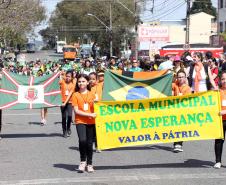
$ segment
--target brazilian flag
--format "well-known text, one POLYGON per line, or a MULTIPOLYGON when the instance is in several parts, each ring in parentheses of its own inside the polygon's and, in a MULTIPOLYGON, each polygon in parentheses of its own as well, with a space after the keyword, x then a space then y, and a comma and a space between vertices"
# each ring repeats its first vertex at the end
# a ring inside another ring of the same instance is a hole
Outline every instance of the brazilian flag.
POLYGON ((171 73, 167 74, 166 72, 164 73, 161 71, 155 71, 152 76, 152 72, 135 72, 125 73, 126 74, 110 71, 106 71, 105 73, 102 100, 105 101, 117 100, 118 101, 131 100, 146 99, 164 97, 172 95, 172 84, 173 74, 171 73), (136 76, 135 78, 133 77, 136 76))

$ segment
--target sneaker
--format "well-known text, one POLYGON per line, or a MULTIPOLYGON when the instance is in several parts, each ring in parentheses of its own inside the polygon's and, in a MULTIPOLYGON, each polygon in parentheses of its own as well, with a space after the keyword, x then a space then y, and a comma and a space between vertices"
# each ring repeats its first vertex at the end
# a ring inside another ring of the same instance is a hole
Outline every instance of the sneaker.
POLYGON ((101 153, 101 150, 97 149, 94 151, 97 153, 101 153))
POLYGON ((175 153, 182 152, 183 152, 182 146, 177 144, 178 145, 175 145, 173 150, 175 153))
POLYGON ((66 138, 67 138, 67 133, 65 132, 63 132, 63 137, 66 138))
POLYGON ((87 172, 89 173, 93 173, 94 171, 94 169, 92 165, 88 165, 87 168, 87 172))
POLYGON ((96 149, 96 146, 94 141, 93 143, 93 151, 97 150, 96 149))
POLYGON ((214 167, 216 169, 220 169, 221 167, 221 163, 219 162, 215 164, 214 167))
POLYGON ((80 166, 79 164, 77 171, 81 173, 83 173, 85 171, 86 165, 86 161, 84 161, 80 162, 80 166))
POLYGON ((71 134, 71 129, 68 129, 67 132, 68 138, 71 134))
POLYGON ((42 119, 41 122, 41 126, 44 126, 46 124, 46 120, 44 119, 42 119))

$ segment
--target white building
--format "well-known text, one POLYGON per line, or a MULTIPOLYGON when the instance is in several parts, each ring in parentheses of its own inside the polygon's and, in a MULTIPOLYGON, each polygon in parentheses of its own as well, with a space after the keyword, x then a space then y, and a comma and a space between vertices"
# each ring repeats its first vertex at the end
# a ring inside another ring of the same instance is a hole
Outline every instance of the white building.
MULTIPOLYGON (((201 13, 192 14, 190 17, 190 43, 202 43, 209 44, 211 34, 212 36, 214 32, 212 28, 212 24, 214 17, 214 16, 207 14, 203 12, 199 12, 201 13)), ((217 31, 216 29, 215 31, 217 31)))
MULTIPOLYGON (((140 50, 148 50, 152 48, 159 48, 167 44, 184 44, 185 42, 186 28, 186 23, 185 19, 181 20, 173 20, 159 21, 158 24, 153 25, 152 23, 146 23, 140 27, 143 27, 143 32, 141 31, 139 35, 140 45, 140 50), (165 32, 164 38, 167 38, 161 40, 157 38, 163 38, 162 34, 164 30, 164 34, 165 32), (147 42, 142 42, 142 40, 144 40, 147 42), (159 34, 158 32, 159 29, 159 34)), ((190 44, 198 44, 196 43, 209 44, 210 42, 210 36, 213 35, 217 34, 217 23, 213 21, 215 20, 213 16, 203 12, 202 12, 190 15, 190 31, 189 36, 190 40, 190 44)))
POLYGON ((218 0, 218 28, 220 33, 224 32, 225 30, 226 32, 226 0, 218 0))

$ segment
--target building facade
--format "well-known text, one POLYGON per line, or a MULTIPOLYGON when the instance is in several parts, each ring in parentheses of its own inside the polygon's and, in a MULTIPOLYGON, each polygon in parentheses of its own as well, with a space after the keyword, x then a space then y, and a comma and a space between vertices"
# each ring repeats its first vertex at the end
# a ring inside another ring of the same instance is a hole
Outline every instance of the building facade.
POLYGON ((218 0, 218 31, 221 33, 225 31, 226 31, 226 0, 218 0))
MULTIPOLYGON (((169 44, 185 44, 186 27, 186 23, 185 19, 182 20, 171 20, 161 21, 160 20, 158 24, 153 25, 150 23, 144 23, 146 24, 141 26, 142 28, 143 26, 145 31, 140 32, 144 34, 141 34, 138 33, 140 42, 140 50, 146 50, 154 48, 158 48, 159 49, 163 46, 169 44), (157 38, 163 38, 162 36, 163 28, 165 29, 164 34, 165 32, 164 38, 168 38, 167 39, 161 40, 157 38), (145 40, 147 42, 142 42, 145 40), (149 25, 149 30, 148 28, 149 25)), ((190 37, 189 43, 192 44, 202 43, 203 44, 209 44, 210 42, 210 36, 212 35, 216 35, 217 33, 217 22, 215 21, 213 16, 203 12, 202 12, 190 15, 190 26, 189 39, 190 37)))

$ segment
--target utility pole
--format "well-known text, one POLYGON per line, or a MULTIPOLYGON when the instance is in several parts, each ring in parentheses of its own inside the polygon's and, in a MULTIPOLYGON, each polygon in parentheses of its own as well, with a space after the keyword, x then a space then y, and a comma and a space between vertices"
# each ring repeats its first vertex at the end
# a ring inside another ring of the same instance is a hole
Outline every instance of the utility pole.
POLYGON ((137 62, 138 58, 138 26, 139 22, 137 14, 137 2, 138 1, 134 0, 135 14, 135 59, 137 62))
POLYGON ((185 50, 189 50, 190 46, 189 48, 190 40, 189 36, 190 34, 190 0, 187 0, 187 6, 186 21, 186 31, 185 44, 184 48, 185 50))
POLYGON ((110 36, 110 57, 114 56, 113 55, 113 40, 112 36, 113 38, 112 25, 112 5, 110 1, 110 24, 109 28, 111 28, 109 30, 110 34, 109 32, 110 36))

